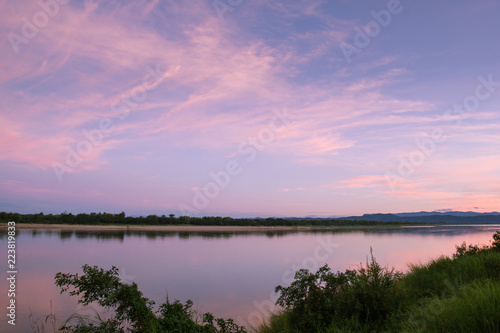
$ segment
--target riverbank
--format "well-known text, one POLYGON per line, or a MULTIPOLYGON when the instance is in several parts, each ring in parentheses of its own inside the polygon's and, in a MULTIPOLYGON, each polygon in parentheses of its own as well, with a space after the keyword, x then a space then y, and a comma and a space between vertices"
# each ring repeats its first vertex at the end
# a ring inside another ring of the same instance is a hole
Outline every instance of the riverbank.
MULTIPOLYGON (((250 231, 289 231, 317 229, 336 229, 341 227, 315 227, 299 226, 295 227, 279 226, 204 226, 182 225, 168 225, 164 226, 152 225, 148 226, 128 225, 81 225, 59 224, 40 224, 18 223, 16 225, 16 229, 44 229, 59 230, 82 231, 143 231, 186 232, 192 231, 193 232, 227 232, 250 231)), ((7 224, 0 224, 0 227, 7 228, 7 224)))
MULTIPOLYGON (((163 232, 230 232, 281 231, 305 231, 312 230, 316 231, 325 230, 356 229, 389 229, 431 227, 441 226, 444 224, 402 224, 398 225, 390 224, 385 225, 381 224, 375 225, 352 225, 330 226, 211 226, 189 225, 95 225, 55 224, 16 223, 16 229, 78 231, 140 231, 163 232)), ((0 228, 7 228, 7 223, 0 223, 0 228)))

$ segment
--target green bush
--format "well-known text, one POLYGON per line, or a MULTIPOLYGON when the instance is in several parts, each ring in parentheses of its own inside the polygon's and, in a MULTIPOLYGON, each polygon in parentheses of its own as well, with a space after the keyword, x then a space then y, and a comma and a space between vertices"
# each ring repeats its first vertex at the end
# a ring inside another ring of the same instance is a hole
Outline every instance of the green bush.
POLYGON ((167 300, 160 307, 159 314, 153 310, 154 302, 144 297, 135 283, 129 284, 120 281, 118 269, 114 267, 106 271, 96 266, 83 265, 83 275, 57 273, 55 278, 57 286, 61 287, 61 292, 68 292, 72 296, 81 296, 79 303, 86 305, 95 302, 103 307, 115 309, 115 316, 105 321, 99 317, 92 319, 85 318, 81 316, 72 316, 59 331, 66 332, 106 332, 111 333, 134 332, 141 333, 145 332, 152 333, 156 332, 215 333, 242 333, 246 332, 244 328, 237 325, 230 319, 226 320, 219 318, 215 319, 211 313, 205 313, 202 317, 202 324, 198 323, 195 312, 191 310, 193 304, 189 299, 185 305, 178 301, 171 303, 167 300), (76 318, 76 323, 71 322, 76 318))
POLYGON ((492 248, 497 249, 495 250, 500 250, 500 231, 497 231, 496 234, 493 235, 493 238, 494 240, 492 244, 492 248))
POLYGON ((288 287, 277 286, 276 292, 282 293, 275 304, 285 308, 288 313, 291 327, 300 332, 325 332, 328 328, 347 326, 353 330, 379 329, 391 313, 397 309, 401 296, 394 283, 401 278, 401 274, 380 266, 371 254, 371 261, 366 263, 366 267, 361 266, 356 270, 348 270, 344 273, 338 272, 334 274, 327 265, 323 266, 314 274, 304 269, 297 271, 295 277, 295 281, 288 287))

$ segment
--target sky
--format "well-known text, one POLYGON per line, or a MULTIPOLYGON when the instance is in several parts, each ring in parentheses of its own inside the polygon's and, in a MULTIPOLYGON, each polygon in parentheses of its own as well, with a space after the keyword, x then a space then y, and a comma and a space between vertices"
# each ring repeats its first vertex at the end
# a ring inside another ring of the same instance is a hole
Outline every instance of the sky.
POLYGON ((493 0, 472 1, 352 0, 319 1, 313 0, 189 0, 98 1, 64 0, 0 0, 0 211, 27 213, 55 213, 124 212, 128 215, 170 214, 195 216, 216 215, 237 217, 274 216, 338 216, 396 212, 461 210, 483 212, 500 211, 500 45, 498 41, 500 2, 493 0))

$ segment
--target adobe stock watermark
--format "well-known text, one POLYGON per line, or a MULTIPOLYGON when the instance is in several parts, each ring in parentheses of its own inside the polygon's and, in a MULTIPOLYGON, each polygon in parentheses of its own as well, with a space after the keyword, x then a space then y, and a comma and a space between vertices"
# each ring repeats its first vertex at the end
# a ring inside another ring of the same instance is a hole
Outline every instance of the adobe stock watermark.
MULTIPOLYGON (((393 16, 401 14, 404 8, 400 0, 389 0, 387 4, 387 9, 383 9, 379 11, 372 10, 370 13, 374 19, 366 23, 362 28, 357 26, 353 29, 355 33, 352 44, 344 42, 340 43, 340 48, 347 63, 351 63, 352 59, 351 58, 354 54, 358 54, 369 46, 374 38, 380 35, 382 29, 387 27, 392 23, 393 16)), ((407 0, 411 2, 413 0, 407 0)))
MULTIPOLYGON (((422 166, 435 152, 438 145, 446 141, 446 136, 452 133, 446 133, 443 128, 437 127, 430 132, 425 139, 420 140, 416 139, 415 142, 416 148, 407 155, 399 158, 400 162, 396 170, 397 174, 391 171, 385 172, 385 179, 393 192, 398 184, 402 182, 407 178, 414 174, 418 167, 422 166)), ((455 132, 463 125, 463 119, 467 118, 480 107, 481 103, 489 99, 496 91, 500 86, 500 82, 493 81, 493 75, 489 74, 487 78, 480 76, 478 78, 479 83, 476 87, 473 94, 466 96, 461 103, 455 103, 452 108, 447 109, 443 114, 444 121, 456 121, 452 131, 455 132)))
MULTIPOLYGON (((313 255, 306 258, 302 261, 301 265, 292 265, 291 269, 285 271, 282 275, 282 285, 290 285, 294 280, 295 272, 301 269, 306 269, 312 272, 316 272, 327 260, 333 253, 335 249, 339 248, 340 244, 334 241, 331 235, 326 236, 328 237, 316 237, 317 245, 313 251, 313 255)), ((264 323, 266 319, 268 319, 270 315, 280 309, 276 304, 279 297, 279 294, 272 291, 269 298, 259 302, 254 300, 253 304, 256 310, 250 313, 245 319, 241 317, 236 318, 237 323, 246 327, 257 327, 264 323)))
POLYGON ((20 45, 26 44, 38 34, 40 30, 44 28, 49 22, 53 18, 59 13, 60 5, 68 4, 69 0, 40 0, 38 3, 40 10, 34 13, 31 19, 23 16, 21 19, 23 24, 20 30, 20 34, 13 32, 9 32, 7 36, 13 49, 16 54, 19 53, 19 49, 20 45))
MULTIPOLYGON (((64 164, 56 161, 52 163, 53 170, 60 183, 63 181, 63 175, 73 171, 81 165, 86 157, 92 154, 94 147, 100 146, 106 137, 111 135, 116 129, 113 120, 109 118, 104 118, 100 120, 98 127, 89 131, 84 129, 81 134, 86 138, 77 143, 75 147, 66 146, 66 156, 64 164)), ((119 113, 116 117, 120 120, 126 119, 131 111, 147 98, 148 92, 153 90, 167 77, 178 71, 179 66, 173 68, 165 72, 161 72, 158 64, 155 69, 149 66, 146 69, 147 73, 144 77, 141 85, 135 87, 123 95, 112 103, 111 108, 112 112, 119 113)))
POLYGON ((214 0, 212 4, 218 16, 221 20, 224 20, 224 16, 226 12, 230 12, 234 11, 235 8, 242 4, 244 0, 214 0))
POLYGON ((126 271, 126 268, 122 266, 122 268, 118 270, 118 277, 121 283, 127 284, 131 284, 134 282, 135 276, 133 275, 128 275, 126 271))
MULTIPOLYGON (((217 172, 211 171, 207 175, 212 181, 207 182, 202 188, 194 188, 193 191, 192 207, 182 202, 178 207, 182 215, 186 215, 187 213, 198 214, 204 209, 209 206, 211 200, 217 197, 230 183, 232 178, 237 176, 243 171, 243 167, 237 159, 233 158, 227 162, 224 169, 217 172)), ((238 156, 245 156, 244 162, 249 163, 254 161, 259 151, 263 151, 270 143, 274 141, 276 134, 284 130, 287 125, 291 122, 294 116, 287 113, 286 107, 281 110, 273 110, 274 116, 269 122, 267 127, 263 128, 254 135, 241 142, 237 148, 238 156)))

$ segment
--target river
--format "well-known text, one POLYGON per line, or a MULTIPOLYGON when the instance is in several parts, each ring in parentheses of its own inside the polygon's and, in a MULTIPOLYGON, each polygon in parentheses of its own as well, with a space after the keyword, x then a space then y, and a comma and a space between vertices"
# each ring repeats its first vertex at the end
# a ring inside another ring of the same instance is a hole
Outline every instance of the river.
MULTIPOLYGON (((96 310, 102 314, 103 310, 93 306, 82 308, 75 298, 63 293, 53 284, 56 272, 80 273, 83 264, 95 265, 107 269, 116 266, 120 271, 120 278, 125 282, 136 282, 145 296, 160 304, 168 297, 170 301, 191 299, 199 313, 212 312, 216 317, 233 318, 239 324, 254 325, 266 318, 276 298, 273 292, 276 285, 289 285, 293 278, 293 271, 302 268, 316 270, 326 263, 336 272, 365 263, 372 247, 374 257, 383 265, 406 271, 409 263, 425 263, 442 255, 451 256, 460 243, 488 245, 499 225, 462 225, 457 226, 404 227, 400 228, 343 228, 332 230, 304 230, 290 231, 268 230, 219 232, 109 231, 34 229, 17 229, 16 246, 17 273, 16 278, 16 327, 7 323, 6 308, 8 304, 7 255, 4 256, 3 275, 0 285, 4 309, 0 326, 0 332, 33 332, 29 322, 38 319, 39 328, 43 320, 47 332, 52 332, 52 326, 44 321, 47 314, 54 313, 57 320, 62 321, 74 313, 93 316, 96 310)), ((1 248, 7 253, 7 229, 0 229, 1 248)))

